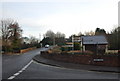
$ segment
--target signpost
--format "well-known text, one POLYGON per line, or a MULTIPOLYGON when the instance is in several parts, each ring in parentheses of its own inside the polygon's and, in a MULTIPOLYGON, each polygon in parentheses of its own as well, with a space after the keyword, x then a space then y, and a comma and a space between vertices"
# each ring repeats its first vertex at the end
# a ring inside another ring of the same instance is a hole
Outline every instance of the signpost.
POLYGON ((103 59, 94 59, 95 62, 103 62, 105 60, 103 59))

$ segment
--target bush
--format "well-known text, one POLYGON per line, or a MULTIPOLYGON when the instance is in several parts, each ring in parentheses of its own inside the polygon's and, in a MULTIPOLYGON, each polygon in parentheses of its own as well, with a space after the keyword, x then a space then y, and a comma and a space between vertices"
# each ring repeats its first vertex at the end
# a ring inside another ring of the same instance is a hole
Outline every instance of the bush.
POLYGON ((61 47, 61 50, 64 51, 68 51, 68 47, 61 47))
POLYGON ((88 51, 84 51, 83 54, 92 55, 93 53, 94 52, 88 51))
POLYGON ((92 55, 94 53, 90 51, 83 51, 83 52, 79 50, 73 50, 75 51, 71 51, 67 52, 70 54, 74 54, 87 55, 92 55))
POLYGON ((71 51, 72 49, 72 47, 61 47, 61 51, 71 51))
POLYGON ((2 46, 2 51, 6 52, 4 53, 8 52, 12 52, 12 48, 9 46, 2 46))
POLYGON ((19 53, 20 52, 20 48, 13 48, 12 51, 14 53, 19 53))
POLYGON ((60 47, 58 46, 57 46, 53 48, 48 50, 49 53, 61 53, 60 47))
POLYGON ((74 50, 80 50, 80 43, 76 42, 74 44, 74 50))

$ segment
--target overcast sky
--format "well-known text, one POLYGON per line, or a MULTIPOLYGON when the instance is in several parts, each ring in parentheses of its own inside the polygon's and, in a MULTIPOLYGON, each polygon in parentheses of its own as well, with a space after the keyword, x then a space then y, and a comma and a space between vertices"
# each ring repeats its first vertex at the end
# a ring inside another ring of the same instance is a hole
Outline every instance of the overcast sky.
POLYGON ((32 35, 37 37, 38 38, 40 33, 42 36, 47 30, 51 30, 55 32, 59 31, 67 35, 66 36, 66 37, 70 36, 70 35, 79 33, 80 32, 84 33, 86 31, 95 31, 96 27, 103 28, 107 31, 109 31, 113 29, 114 25, 118 25, 118 1, 120 0, 69 0, 60 0, 62 1, 47 0, 43 1, 43 0, 40 1, 36 0, 32 0, 24 2, 24 0, 21 2, 13 0, 11 1, 13 2, 8 2, 8 0, 5 0, 0 7, 2 7, 2 11, 0 11, 1 14, 2 12, 2 18, 11 18, 17 21, 22 28, 23 30, 23 36, 25 36, 29 37, 29 35, 32 35))

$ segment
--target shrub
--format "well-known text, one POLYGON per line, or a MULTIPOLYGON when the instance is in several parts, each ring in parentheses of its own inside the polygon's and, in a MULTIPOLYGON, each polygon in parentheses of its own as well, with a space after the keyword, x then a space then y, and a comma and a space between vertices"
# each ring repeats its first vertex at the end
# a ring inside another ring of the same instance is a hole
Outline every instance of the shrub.
POLYGON ((80 50, 80 43, 76 42, 74 44, 74 50, 80 50))
POLYGON ((58 46, 54 47, 53 49, 49 49, 48 52, 51 53, 61 53, 60 47, 58 46))
POLYGON ((73 50, 75 51, 71 51, 67 52, 70 54, 74 54, 87 55, 92 55, 94 53, 90 51, 83 51, 83 52, 79 50, 73 50))
POLYGON ((64 51, 68 51, 68 47, 61 47, 61 50, 64 51))

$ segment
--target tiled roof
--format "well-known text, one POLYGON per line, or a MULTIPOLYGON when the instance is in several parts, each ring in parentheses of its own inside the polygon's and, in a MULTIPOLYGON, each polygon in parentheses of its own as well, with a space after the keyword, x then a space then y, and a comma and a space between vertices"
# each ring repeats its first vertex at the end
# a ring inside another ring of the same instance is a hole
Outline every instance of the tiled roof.
POLYGON ((101 36, 83 36, 81 37, 83 41, 83 44, 108 44, 107 40, 106 40, 105 36, 99 35, 101 36))

